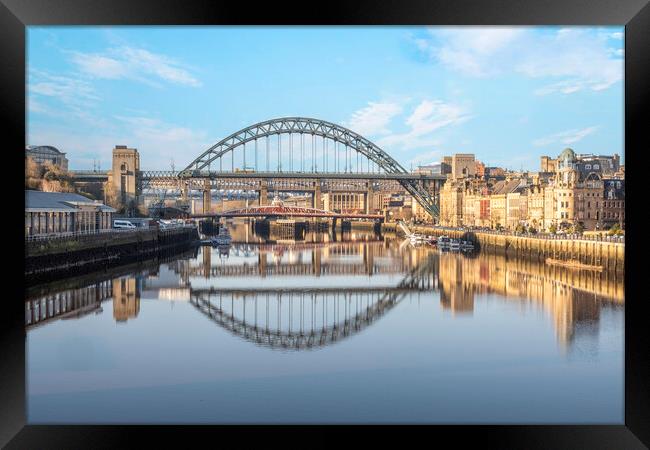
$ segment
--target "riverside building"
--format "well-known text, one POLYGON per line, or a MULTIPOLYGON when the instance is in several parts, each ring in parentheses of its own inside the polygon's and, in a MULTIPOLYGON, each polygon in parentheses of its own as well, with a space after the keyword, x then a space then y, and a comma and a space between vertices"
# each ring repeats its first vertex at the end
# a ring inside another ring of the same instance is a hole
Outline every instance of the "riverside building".
POLYGON ((502 228, 513 230, 520 226, 534 228, 541 231, 555 227, 559 229, 568 229, 579 226, 586 230, 603 230, 617 224, 624 229, 625 196, 624 191, 624 170, 620 164, 619 156, 587 155, 578 155, 568 147, 556 158, 542 157, 542 170, 536 174, 504 172, 504 177, 489 177, 489 171, 482 178, 468 164, 470 155, 461 155, 451 161, 462 161, 461 169, 453 170, 440 192, 440 224, 444 226, 459 226, 502 228))
POLYGON ((91 200, 79 194, 70 193, 47 192, 31 190, 25 190, 25 232, 27 236, 45 234, 57 234, 82 231, 86 232, 112 228, 112 217, 116 210, 98 201, 91 200))

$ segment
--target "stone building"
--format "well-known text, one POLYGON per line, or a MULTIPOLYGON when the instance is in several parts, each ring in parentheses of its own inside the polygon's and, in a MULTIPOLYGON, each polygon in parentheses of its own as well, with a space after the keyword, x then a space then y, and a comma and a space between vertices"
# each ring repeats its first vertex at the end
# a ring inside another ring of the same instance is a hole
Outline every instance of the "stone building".
POLYGON ((515 214, 517 220, 519 220, 519 204, 518 195, 516 200, 513 199, 513 204, 512 208, 508 208, 508 195, 516 191, 522 182, 520 179, 509 179, 507 180, 499 181, 493 186, 490 198, 490 228, 508 227, 508 211, 510 210, 511 214, 515 214))
POLYGON ((505 227, 509 229, 514 229, 519 225, 525 225, 527 218, 527 189, 525 185, 519 184, 515 189, 506 194, 506 222, 505 227))
POLYGON ((463 213, 462 209, 463 203, 464 186, 460 183, 452 182, 454 181, 449 178, 440 191, 440 224, 444 226, 449 226, 456 227, 461 226, 463 213))
POLYGON ((68 171, 68 159, 65 157, 66 153, 64 153, 52 146, 37 146, 31 145, 26 147, 25 152, 25 157, 30 158, 35 162, 40 165, 47 163, 57 166, 63 170, 68 171))
POLYGON ((552 173, 556 172, 557 166, 557 160, 553 159, 548 156, 542 156, 541 159, 541 164, 540 171, 543 172, 548 173, 552 173))
POLYGON ((453 178, 457 179, 461 178, 474 177, 476 173, 475 156, 474 154, 454 154, 452 157, 452 167, 451 174, 453 178))
POLYGON ((587 230, 594 230, 600 219, 600 209, 602 205, 603 187, 601 169, 600 165, 578 159, 573 149, 567 148, 558 156, 556 173, 553 183, 553 194, 555 202, 555 210, 551 222, 560 228, 568 228, 579 223, 587 230))
POLYGON ((604 189, 604 194, 601 217, 601 222, 604 228, 609 228, 615 224, 618 224, 620 228, 625 229, 625 180, 615 179, 603 179, 604 189))
POLYGON ((361 213, 366 211, 366 193, 355 193, 351 192, 347 193, 342 193, 337 192, 333 193, 322 193, 323 209, 330 211, 336 211, 344 213, 361 213))
POLYGON ((117 197, 116 200, 123 205, 127 205, 131 201, 138 201, 137 183, 136 176, 140 168, 140 160, 138 151, 123 145, 116 145, 113 150, 112 161, 112 168, 109 172, 108 180, 108 184, 113 186, 117 197))
POLYGON ((514 229, 520 225, 545 231, 554 226, 560 229, 569 229, 580 225, 584 230, 605 229, 617 223, 624 228, 624 176, 617 155, 612 156, 577 155, 568 147, 555 159, 542 157, 542 172, 532 174, 525 172, 504 172, 504 179, 469 177, 456 178, 450 176, 441 191, 440 201, 441 215, 440 220, 442 225, 453 226, 472 226, 514 229))
POLYGON ((532 185, 529 187, 527 195, 527 211, 526 215, 527 219, 527 226, 535 228, 537 230, 544 227, 544 207, 545 195, 544 191, 545 187, 534 181, 532 185))
POLYGON ((31 190, 25 190, 25 232, 27 236, 42 234, 55 234, 84 231, 88 232, 112 228, 112 217, 115 209, 107 206, 98 201, 94 201, 78 194, 70 193, 47 192, 31 190))

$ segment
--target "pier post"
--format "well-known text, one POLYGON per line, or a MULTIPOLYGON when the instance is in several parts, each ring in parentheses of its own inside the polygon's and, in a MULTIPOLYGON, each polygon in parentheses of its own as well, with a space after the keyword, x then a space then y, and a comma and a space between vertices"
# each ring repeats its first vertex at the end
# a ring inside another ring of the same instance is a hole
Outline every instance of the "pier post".
POLYGON ((203 199, 203 213, 206 214, 210 213, 211 207, 211 188, 210 181, 211 180, 208 179, 204 180, 203 199))

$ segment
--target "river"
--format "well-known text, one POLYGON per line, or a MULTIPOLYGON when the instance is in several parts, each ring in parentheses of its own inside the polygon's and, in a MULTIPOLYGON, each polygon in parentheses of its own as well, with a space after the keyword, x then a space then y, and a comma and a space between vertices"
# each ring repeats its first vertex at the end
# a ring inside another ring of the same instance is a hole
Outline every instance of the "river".
POLYGON ((28 424, 106 423, 115 424, 184 423, 359 423, 624 424, 624 281, 609 274, 578 271, 487 253, 464 255, 413 246, 395 236, 356 231, 335 234, 307 232, 300 242, 257 236, 250 225, 229 224, 235 242, 227 249, 201 247, 162 261, 149 261, 29 288, 25 302, 28 424))

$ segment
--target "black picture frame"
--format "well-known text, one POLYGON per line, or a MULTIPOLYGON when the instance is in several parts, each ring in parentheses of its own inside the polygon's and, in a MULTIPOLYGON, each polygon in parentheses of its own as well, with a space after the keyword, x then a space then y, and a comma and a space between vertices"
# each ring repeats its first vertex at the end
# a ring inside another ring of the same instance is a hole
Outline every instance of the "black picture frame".
MULTIPOLYGON (((513 426, 323 427, 319 426, 285 427, 250 426, 242 427, 208 426, 193 427, 47 426, 26 425, 25 376, 25 330, 23 320, 23 283, 6 283, 3 318, 0 370, 0 444, 11 449, 40 448, 126 448, 134 446, 137 438, 150 447, 156 443, 194 445, 203 437, 215 445, 223 444, 225 433, 249 446, 253 437, 262 444, 277 443, 307 445, 339 444, 343 442, 336 434, 362 431, 367 444, 382 442, 390 435, 400 437, 404 445, 413 445, 417 437, 433 444, 445 439, 455 445, 467 443, 500 448, 638 449, 650 447, 649 335, 644 312, 643 266, 638 264, 644 251, 641 220, 647 208, 642 205, 642 153, 648 149, 644 119, 649 109, 650 59, 650 7, 647 0, 555 0, 537 1, 507 0, 474 1, 466 0, 444 1, 417 0, 363 1, 330 1, 319 4, 264 2, 211 2, 207 0, 0 0, 0 24, 2 56, 2 118, 7 132, 5 139, 7 168, 24 166, 24 160, 17 150, 25 145, 25 27, 32 25, 260 25, 264 24, 343 25, 625 25, 625 154, 627 170, 626 217, 626 242, 636 243, 626 248, 625 375, 625 425, 513 426), (290 440, 278 434, 291 431, 290 440)), ((8 211, 7 240, 23 253, 22 225, 20 220, 13 221, 13 209, 8 211)), ((19 170, 8 170, 4 178, 17 176, 9 185, 12 208, 24 208, 22 189, 17 191, 23 175, 19 170)), ((24 280, 23 266, 13 263, 4 269, 7 280, 24 280)))

